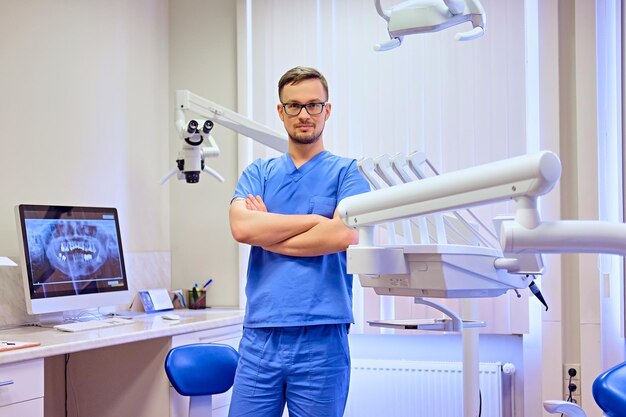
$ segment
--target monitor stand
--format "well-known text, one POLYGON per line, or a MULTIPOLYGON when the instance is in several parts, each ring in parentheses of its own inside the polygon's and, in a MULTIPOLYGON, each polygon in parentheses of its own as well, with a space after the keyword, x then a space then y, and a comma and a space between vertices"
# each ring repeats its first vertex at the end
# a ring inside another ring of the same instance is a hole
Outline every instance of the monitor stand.
POLYGON ((144 312, 131 311, 122 307, 117 309, 114 305, 110 307, 105 307, 89 309, 83 309, 60 312, 38 314, 33 322, 42 327, 52 327, 56 325, 77 321, 83 321, 100 320, 113 317, 135 317, 147 314, 144 312))
POLYGON ((52 327, 56 325, 61 324, 65 321, 65 312, 55 312, 53 313, 36 314, 35 318, 34 323, 39 326, 44 327, 52 327))
POLYGON ((37 324, 42 327, 52 327, 61 324, 65 324, 69 322, 84 321, 101 320, 108 317, 107 314, 96 308, 86 309, 71 310, 60 312, 46 313, 37 315, 37 324))
POLYGON ((135 317, 147 314, 142 311, 137 311, 131 310, 126 306, 119 306, 102 307, 98 309, 98 310, 101 315, 105 317, 135 317))

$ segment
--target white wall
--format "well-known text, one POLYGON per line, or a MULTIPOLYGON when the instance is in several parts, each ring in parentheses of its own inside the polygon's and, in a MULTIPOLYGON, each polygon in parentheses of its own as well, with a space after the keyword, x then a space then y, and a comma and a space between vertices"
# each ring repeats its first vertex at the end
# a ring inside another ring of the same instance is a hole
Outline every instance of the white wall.
MULTIPOLYGON (((110 206, 119 209, 123 246, 131 294, 142 288, 170 287, 170 213, 168 188, 159 186, 159 179, 168 169, 168 129, 170 118, 168 98, 168 0, 106 1, 65 0, 53 2, 38 0, 12 1, 2 0, 0 4, 0 95, 0 254, 17 258, 18 248, 13 206, 21 203, 98 206, 110 206)), ((19 268, 3 268, 0 272, 0 325, 11 325, 33 320, 26 312, 19 268)))
MULTIPOLYGON (((191 288, 196 281, 201 285, 211 276, 214 280, 207 294, 207 306, 237 306, 239 301, 238 266, 238 246, 231 236, 228 220, 228 207, 239 176, 237 169, 237 137, 234 132, 216 124, 212 132, 221 151, 220 157, 205 160, 208 165, 219 172, 227 180, 222 184, 211 176, 203 174, 198 184, 187 184, 182 181, 171 180, 169 186, 171 193, 171 228, 172 284, 173 288, 191 288)), ((237 75, 236 2, 229 0, 178 0, 170 2, 170 37, 169 120, 174 121, 174 94, 176 89, 186 89, 230 109, 237 110, 237 75)), ((169 130, 170 165, 173 167, 180 145, 172 124, 169 130)))
POLYGON ((169 251, 169 194, 167 188, 161 188, 157 182, 168 167, 168 100, 168 4, 167 0, 111 1, 95 1, 67 0, 55 2, 33 0, 19 1, 2 1, 0 7, 0 165, 1 190, 0 201, 0 254, 18 255, 13 207, 19 203, 115 206, 120 211, 124 248, 126 252, 169 251))
POLYGON ((130 279, 147 278, 134 287, 170 286, 183 289, 211 276, 216 279, 207 298, 210 305, 238 305, 237 248, 228 228, 228 206, 238 175, 236 165, 236 136, 227 129, 216 127, 214 133, 222 152, 221 157, 207 162, 228 179, 222 184, 207 176, 194 186, 173 180, 166 186, 159 185, 159 180, 174 166, 179 144, 173 125, 175 89, 189 89, 233 109, 236 103, 236 68, 235 3, 227 0, 183 0, 95 1, 67 0, 55 2, 33 0, 15 1, 2 0, 0 18, 0 177, 2 181, 0 200, 0 254, 15 257, 18 253, 13 207, 20 203, 115 206, 120 212, 124 249, 126 253, 158 252, 156 269, 146 268, 146 263, 154 263, 154 258, 129 259, 131 269, 139 270, 130 279))

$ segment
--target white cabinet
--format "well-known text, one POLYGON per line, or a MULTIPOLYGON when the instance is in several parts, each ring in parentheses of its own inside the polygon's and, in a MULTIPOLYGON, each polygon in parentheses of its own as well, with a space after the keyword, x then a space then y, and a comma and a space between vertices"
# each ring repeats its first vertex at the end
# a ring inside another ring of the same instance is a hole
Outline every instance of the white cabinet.
POLYGON ((13 417, 18 416, 43 417, 44 413, 44 406, 43 402, 44 390, 44 360, 40 358, 32 360, 0 365, 0 417, 13 417))
MULTIPOLYGON (((234 325, 197 332, 179 335, 172 337, 172 348, 178 346, 196 343, 219 343, 229 345, 237 349, 242 335, 242 325, 234 325)), ((170 386, 170 417, 188 417, 189 398, 182 396, 176 392, 174 388, 170 386)), ((231 389, 225 393, 213 396, 212 401, 213 417, 227 417, 229 405, 230 403, 231 389)))

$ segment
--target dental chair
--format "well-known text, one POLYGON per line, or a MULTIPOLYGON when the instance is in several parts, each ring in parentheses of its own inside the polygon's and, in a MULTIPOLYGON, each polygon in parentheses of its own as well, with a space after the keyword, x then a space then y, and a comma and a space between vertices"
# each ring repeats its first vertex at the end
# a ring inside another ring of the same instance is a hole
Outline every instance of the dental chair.
POLYGON ((171 384, 179 394, 190 397, 189 412, 189 417, 212 417, 212 396, 228 391, 232 386, 239 356, 236 350, 228 345, 209 343, 198 343, 171 348, 165 359, 165 370, 171 384))
POLYGON ((602 373, 594 382, 592 388, 592 392, 595 400, 599 407, 603 410, 607 417, 617 417, 626 415, 626 361, 602 373))
MULTIPOLYGON (((626 361, 606 371, 596 378, 592 387, 592 393, 596 402, 604 413, 606 417, 621 417, 626 416, 626 361)), ((544 409, 551 413, 562 413, 568 417, 586 417, 585 413, 579 405, 564 401, 544 401, 544 409)))

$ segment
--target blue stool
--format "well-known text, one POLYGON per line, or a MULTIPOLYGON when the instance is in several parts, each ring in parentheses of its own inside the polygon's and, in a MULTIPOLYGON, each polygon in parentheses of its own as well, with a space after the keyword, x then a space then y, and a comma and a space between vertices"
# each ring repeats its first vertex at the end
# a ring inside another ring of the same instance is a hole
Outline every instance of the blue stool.
POLYGON ((626 361, 606 371, 596 378, 592 387, 592 393, 597 404, 603 411, 607 417, 618 417, 626 415, 626 361))
POLYGON ((212 395, 226 392, 232 386, 239 356, 235 349, 227 345, 208 343, 198 343, 171 348, 165 359, 165 371, 172 385, 179 394, 190 397, 189 417, 210 417, 212 413, 212 395))

